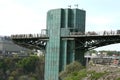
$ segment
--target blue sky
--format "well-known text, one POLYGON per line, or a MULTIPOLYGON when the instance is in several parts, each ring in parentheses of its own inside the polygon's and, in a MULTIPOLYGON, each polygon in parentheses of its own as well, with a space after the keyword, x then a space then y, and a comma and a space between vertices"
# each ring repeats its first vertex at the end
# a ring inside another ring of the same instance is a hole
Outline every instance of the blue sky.
MULTIPOLYGON (((71 8, 75 8, 75 6, 73 5, 77 4, 79 5, 78 8, 86 10, 86 31, 96 31, 111 30, 115 30, 120 29, 120 22, 119 24, 120 18, 120 9, 119 11, 120 5, 119 6, 120 1, 118 0, 81 0, 0 0, 0 35, 4 35, 19 34, 40 33, 40 30, 46 28, 46 14, 48 10, 58 8, 68 8, 68 5, 71 5, 71 8)), ((119 47, 115 47, 115 49, 119 49, 119 47)))

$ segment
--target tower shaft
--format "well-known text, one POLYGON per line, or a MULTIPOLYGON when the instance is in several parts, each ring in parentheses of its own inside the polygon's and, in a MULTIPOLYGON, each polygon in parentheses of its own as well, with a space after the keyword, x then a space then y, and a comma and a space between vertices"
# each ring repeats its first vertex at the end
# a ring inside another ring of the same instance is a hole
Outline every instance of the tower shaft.
POLYGON ((84 10, 76 9, 55 9, 48 11, 47 16, 47 27, 49 39, 47 43, 45 59, 45 80, 59 80, 59 72, 65 69, 63 68, 68 64, 74 61, 75 60, 79 60, 77 61, 84 62, 82 61, 84 56, 82 52, 84 51, 76 49, 77 46, 79 46, 76 41, 77 40, 62 40, 61 37, 67 35, 68 35, 72 32, 76 32, 79 31, 84 33, 85 31, 85 12, 84 10))

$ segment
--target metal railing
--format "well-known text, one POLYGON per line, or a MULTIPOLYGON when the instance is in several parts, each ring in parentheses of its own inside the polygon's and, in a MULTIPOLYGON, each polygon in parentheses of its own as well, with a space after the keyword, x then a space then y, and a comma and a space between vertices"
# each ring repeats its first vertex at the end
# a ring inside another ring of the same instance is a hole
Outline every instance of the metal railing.
POLYGON ((120 35, 120 30, 115 30, 117 31, 110 30, 112 31, 101 31, 97 32, 93 31, 83 32, 85 33, 81 32, 70 32, 70 35, 120 35))
POLYGON ((43 37, 47 37, 47 35, 45 34, 18 34, 20 35, 16 34, 18 35, 11 35, 11 38, 34 38, 43 37))
POLYGON ((11 37, 12 39, 17 38, 33 38, 44 37, 48 37, 47 31, 48 30, 45 29, 41 30, 41 33, 35 34, 21 34, 11 35, 11 37))
MULTIPOLYGON (((107 35, 120 35, 120 30, 115 30, 117 31, 110 30, 112 31, 101 31, 97 32, 93 31, 84 32, 84 33, 79 31, 75 31, 69 32, 68 36, 69 35, 89 35, 87 36, 92 35, 94 35, 92 36, 97 35, 104 35, 102 36, 107 35)), ((14 38, 12 39, 17 38, 35 38, 44 37, 48 37, 47 30, 44 30, 44 31, 38 34, 21 34, 17 35, 19 34, 15 35, 11 35, 11 38, 14 38)))

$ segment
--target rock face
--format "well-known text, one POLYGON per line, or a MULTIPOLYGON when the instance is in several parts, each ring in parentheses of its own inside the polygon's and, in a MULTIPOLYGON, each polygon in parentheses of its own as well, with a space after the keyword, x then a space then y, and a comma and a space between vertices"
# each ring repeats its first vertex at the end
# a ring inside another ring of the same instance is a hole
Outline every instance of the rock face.
MULTIPOLYGON (((94 71, 99 73, 100 72, 106 72, 106 74, 102 76, 98 79, 95 80, 120 80, 120 67, 119 66, 109 65, 101 65, 95 64, 93 65, 88 65, 90 66, 86 69, 89 71, 94 71)), ((90 75, 87 79, 82 79, 85 80, 92 80, 88 78, 90 77, 90 75)))
POLYGON ((120 80, 120 72, 112 72, 114 73, 110 73, 104 76, 97 80, 120 80))

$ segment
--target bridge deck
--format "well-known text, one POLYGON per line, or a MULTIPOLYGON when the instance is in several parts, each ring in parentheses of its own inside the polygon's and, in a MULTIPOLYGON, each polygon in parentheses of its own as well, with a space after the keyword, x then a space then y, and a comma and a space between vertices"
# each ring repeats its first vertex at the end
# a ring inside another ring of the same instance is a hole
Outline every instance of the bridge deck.
MULTIPOLYGON (((111 37, 120 37, 120 34, 116 34, 112 35, 111 34, 109 35, 73 35, 61 36, 61 38, 98 38, 111 37)), ((10 37, 14 40, 15 39, 35 39, 48 40, 50 38, 46 35, 38 36, 27 36, 29 35, 28 33, 26 37, 25 35, 13 35, 10 37)))
MULTIPOLYGON (((84 33, 78 32, 69 32, 69 34, 67 35, 61 35, 61 38, 85 38, 83 37, 87 38, 91 37, 89 38, 93 38, 98 37, 96 38, 101 37, 119 37, 120 35, 120 30, 116 30, 118 31, 106 31, 96 32, 92 31, 92 32, 89 31, 84 33)), ((49 37, 46 33, 43 34, 23 34, 15 35, 11 35, 11 38, 14 39, 26 39, 24 38, 29 39, 37 39, 35 38, 44 39, 42 40, 46 39, 45 40, 50 38, 49 37)))
MULTIPOLYGON (((67 35, 62 35, 61 38, 63 40, 75 40, 78 44, 82 45, 81 46, 77 48, 88 49, 86 50, 91 49, 93 49, 98 47, 107 45, 111 44, 120 43, 120 33, 114 32, 115 33, 111 32, 107 33, 109 32, 104 32, 100 33, 90 32, 83 34, 82 34, 79 32, 77 32, 73 33, 75 34, 71 33, 67 35)), ((46 45, 47 42, 45 41, 49 40, 49 36, 46 34, 21 34, 19 35, 12 35, 11 38, 15 43, 22 45, 27 47, 30 46, 34 48, 37 48, 38 49, 42 47, 44 49, 45 49, 46 45)))

